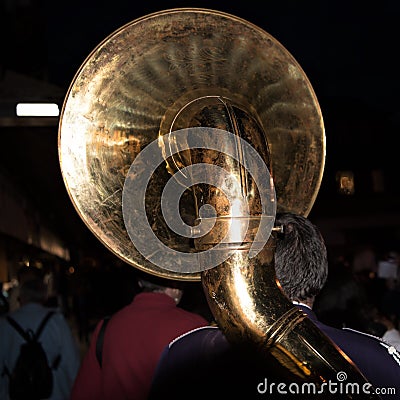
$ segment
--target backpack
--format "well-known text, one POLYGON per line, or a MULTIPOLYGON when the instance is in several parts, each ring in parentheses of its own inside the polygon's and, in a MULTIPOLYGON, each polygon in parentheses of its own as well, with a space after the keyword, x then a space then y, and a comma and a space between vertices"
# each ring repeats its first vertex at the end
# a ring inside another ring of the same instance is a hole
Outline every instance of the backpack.
MULTIPOLYGON (((19 354, 15 365, 11 373, 6 371, 9 377, 9 395, 11 400, 24 400, 29 399, 36 400, 50 397, 53 389, 53 379, 52 368, 49 364, 46 354, 41 344, 38 340, 48 320, 54 313, 54 311, 49 311, 42 321, 36 333, 29 329, 25 331, 15 320, 8 316, 7 317, 8 322, 12 325, 25 340, 21 345, 19 354)), ((56 362, 60 361, 58 356, 56 362)))

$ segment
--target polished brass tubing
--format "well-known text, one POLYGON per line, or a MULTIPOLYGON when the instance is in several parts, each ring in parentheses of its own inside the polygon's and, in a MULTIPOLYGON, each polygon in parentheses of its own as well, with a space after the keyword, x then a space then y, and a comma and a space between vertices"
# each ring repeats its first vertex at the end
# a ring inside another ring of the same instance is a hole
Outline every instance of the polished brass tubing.
MULTIPOLYGON (((258 355, 265 354, 267 363, 270 354, 296 378, 308 382, 314 382, 320 385, 324 382, 336 381, 338 372, 346 372, 347 382, 358 383, 360 387, 368 382, 352 361, 327 337, 316 326, 305 314, 290 302, 279 287, 275 277, 273 256, 275 238, 273 233, 264 249, 257 257, 250 259, 246 250, 238 250, 224 263, 213 269, 202 272, 202 282, 208 302, 216 321, 232 345, 249 345, 258 355)), ((371 399, 377 398, 371 394, 371 399)))

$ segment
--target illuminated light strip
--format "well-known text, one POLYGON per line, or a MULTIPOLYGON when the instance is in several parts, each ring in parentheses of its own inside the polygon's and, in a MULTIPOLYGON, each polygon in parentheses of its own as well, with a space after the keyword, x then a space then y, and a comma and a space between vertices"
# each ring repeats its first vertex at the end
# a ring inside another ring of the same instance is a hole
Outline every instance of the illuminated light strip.
POLYGON ((42 117, 46 116, 50 117, 51 116, 59 116, 59 108, 57 104, 53 103, 19 103, 16 107, 16 115, 20 117, 27 116, 42 116, 42 117))

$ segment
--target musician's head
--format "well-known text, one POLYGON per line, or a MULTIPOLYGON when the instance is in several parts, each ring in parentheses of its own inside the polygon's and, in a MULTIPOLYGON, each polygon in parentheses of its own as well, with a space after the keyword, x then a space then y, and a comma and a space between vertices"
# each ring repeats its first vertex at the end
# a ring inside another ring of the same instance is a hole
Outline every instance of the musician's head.
POLYGON ((284 292, 291 301, 295 301, 302 302, 311 306, 313 303, 315 296, 319 293, 326 283, 328 271, 328 264, 327 251, 323 237, 317 227, 309 220, 302 216, 289 213, 282 213, 276 215, 276 226, 283 226, 283 232, 278 235, 275 254, 275 264, 276 276, 284 292))

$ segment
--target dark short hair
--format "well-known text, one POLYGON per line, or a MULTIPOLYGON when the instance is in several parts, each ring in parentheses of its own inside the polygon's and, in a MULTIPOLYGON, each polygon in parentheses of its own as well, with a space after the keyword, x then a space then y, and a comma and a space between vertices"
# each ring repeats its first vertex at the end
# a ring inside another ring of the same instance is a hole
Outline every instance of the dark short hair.
POLYGON ((326 283, 328 272, 328 264, 327 251, 324 240, 318 228, 305 217, 290 213, 281 213, 276 215, 276 226, 283 226, 283 231, 277 238, 275 254, 275 266, 276 276, 283 290, 290 300, 303 301, 315 297, 321 290, 326 283))
POLYGON ((29 279, 20 286, 19 293, 19 298, 21 302, 26 303, 31 302, 40 303, 44 303, 47 298, 47 287, 45 283, 44 283, 42 279, 29 279))

